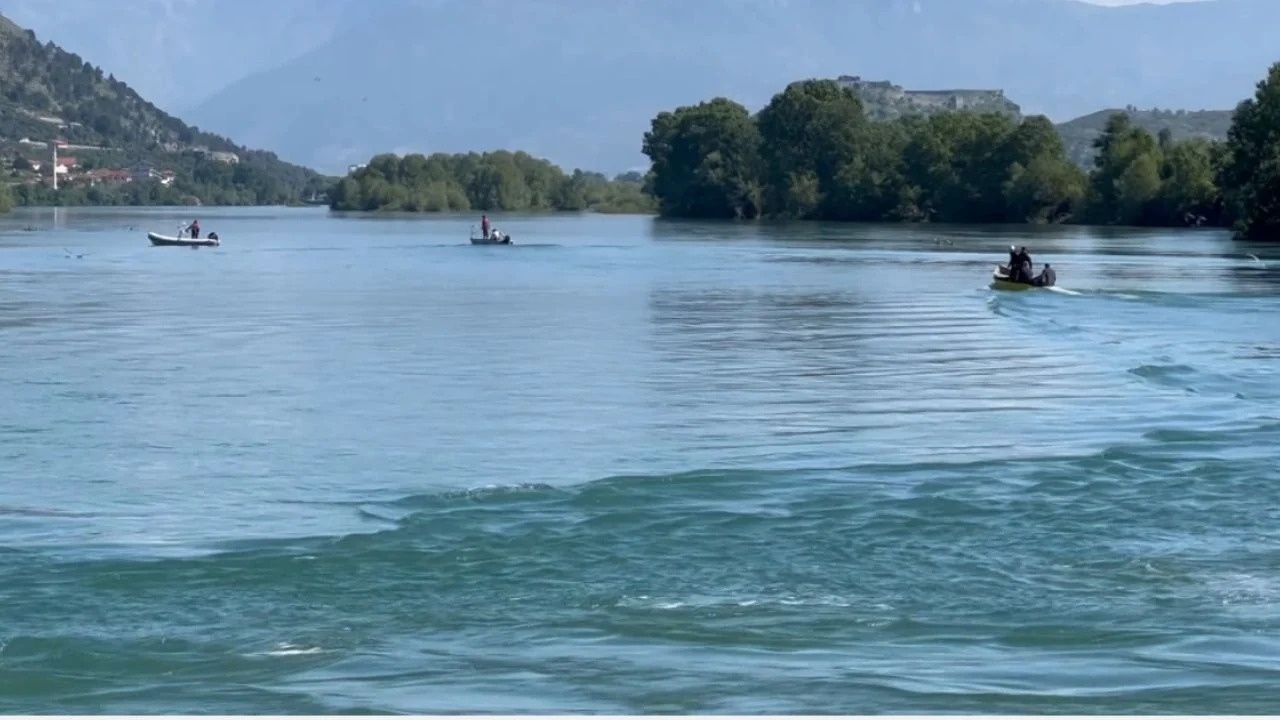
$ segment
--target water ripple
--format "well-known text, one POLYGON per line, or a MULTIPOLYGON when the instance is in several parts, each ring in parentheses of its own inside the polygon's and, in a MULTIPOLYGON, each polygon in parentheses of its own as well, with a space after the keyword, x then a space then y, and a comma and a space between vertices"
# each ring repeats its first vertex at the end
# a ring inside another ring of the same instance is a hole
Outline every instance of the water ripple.
POLYGON ((661 224, 645 218, 510 217, 536 250, 472 248, 458 241, 472 218, 329 218, 313 211, 225 210, 204 221, 229 240, 215 253, 148 248, 128 225, 168 222, 173 210, 62 211, 13 221, 51 228, 0 243, 0 476, 0 711, 22 712, 301 714, 382 712, 711 713, 1249 713, 1269 711, 1277 674, 1280 522, 1277 279, 1265 248, 1262 268, 1223 235, 1044 229, 1032 241, 1070 293, 1001 293, 985 288, 991 266, 1017 229, 661 224), (72 267, 62 246, 93 248, 72 267))

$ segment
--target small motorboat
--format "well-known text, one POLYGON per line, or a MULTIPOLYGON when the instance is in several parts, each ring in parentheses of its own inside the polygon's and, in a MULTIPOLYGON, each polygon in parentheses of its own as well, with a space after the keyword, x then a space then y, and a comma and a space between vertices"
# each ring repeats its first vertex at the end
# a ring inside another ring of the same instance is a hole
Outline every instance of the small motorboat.
POLYGON ((1039 275, 1030 282, 1016 281, 1011 279, 1009 275, 1007 266, 1001 265, 997 265, 994 272, 991 286, 993 289, 1006 290, 1025 290, 1046 287, 1046 285, 1039 275))
POLYGON ((201 247, 220 246, 220 240, 216 233, 210 233, 207 238, 187 238, 163 235, 148 231, 147 236, 153 246, 170 246, 201 247))
POLYGON ((1032 289, 1038 286, 1033 284, 1012 280, 1007 271, 1007 267, 1002 265, 998 265, 993 273, 992 288, 1002 290, 1023 290, 1032 289))
POLYGON ((470 239, 471 244, 476 245, 509 245, 513 243, 510 235, 493 230, 488 237, 472 235, 470 239))

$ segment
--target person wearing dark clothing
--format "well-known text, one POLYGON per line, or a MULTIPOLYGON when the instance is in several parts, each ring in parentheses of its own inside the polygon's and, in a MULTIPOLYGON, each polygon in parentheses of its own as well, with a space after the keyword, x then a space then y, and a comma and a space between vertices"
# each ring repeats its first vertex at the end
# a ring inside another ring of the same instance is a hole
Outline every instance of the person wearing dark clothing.
POLYGON ((1014 269, 1011 273, 1016 282, 1032 282, 1034 273, 1031 256, 1027 253, 1027 249, 1024 245, 1016 253, 1013 261, 1014 269))
POLYGON ((481 226, 482 237, 487 240, 490 236, 490 222, 487 217, 487 215, 482 215, 481 226))
POLYGON ((192 239, 199 239, 199 225, 198 220, 193 220, 189 227, 192 239))
POLYGON ((1032 283, 1035 279, 1034 268, 1031 257, 1024 246, 1020 248, 1011 245, 1008 264, 1005 270, 1006 274, 1011 281, 1025 283, 1032 283))

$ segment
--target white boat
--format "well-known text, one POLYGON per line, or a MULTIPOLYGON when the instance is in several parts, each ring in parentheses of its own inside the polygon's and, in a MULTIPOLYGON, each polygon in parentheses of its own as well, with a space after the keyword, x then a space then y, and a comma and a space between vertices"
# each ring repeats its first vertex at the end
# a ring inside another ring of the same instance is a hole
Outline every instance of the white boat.
POLYGON ((512 244, 511 236, 493 227, 488 236, 481 235, 477 235, 475 231, 475 226, 472 226, 472 231, 470 237, 471 244, 476 245, 508 245, 512 244))
POLYGON ((212 233, 206 238, 187 238, 163 235, 148 231, 147 236, 153 246, 178 246, 197 247, 220 246, 220 240, 216 233, 212 233))

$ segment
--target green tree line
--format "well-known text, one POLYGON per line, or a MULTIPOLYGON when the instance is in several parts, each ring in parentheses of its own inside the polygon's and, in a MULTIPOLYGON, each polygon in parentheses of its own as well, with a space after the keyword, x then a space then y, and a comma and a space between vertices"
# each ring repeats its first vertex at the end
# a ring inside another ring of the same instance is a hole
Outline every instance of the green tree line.
POLYGON ((550 162, 519 152, 498 151, 481 154, 412 154, 401 157, 390 154, 375 155, 367 165, 340 181, 330 192, 330 207, 335 210, 436 212, 441 211, 566 211, 595 210, 601 212, 651 212, 654 202, 643 190, 643 177, 637 173, 620 175, 611 180, 600 174, 576 170, 569 175, 550 162))
POLYGON ((1032 116, 1019 122, 1003 114, 955 112, 883 122, 869 121, 857 94, 833 81, 815 80, 792 83, 755 115, 733 100, 718 98, 656 115, 643 139, 643 151, 653 163, 645 185, 664 216, 705 218, 788 218, 861 221, 921 221, 965 223, 1075 223, 1160 226, 1221 225, 1233 227, 1240 236, 1280 239, 1280 66, 1277 62, 1257 87, 1256 96, 1238 105, 1227 141, 1173 140, 1167 131, 1155 137, 1120 112, 1110 117, 1103 133, 1096 139, 1093 167, 1086 172, 1070 162, 1060 135, 1046 117, 1032 116))

